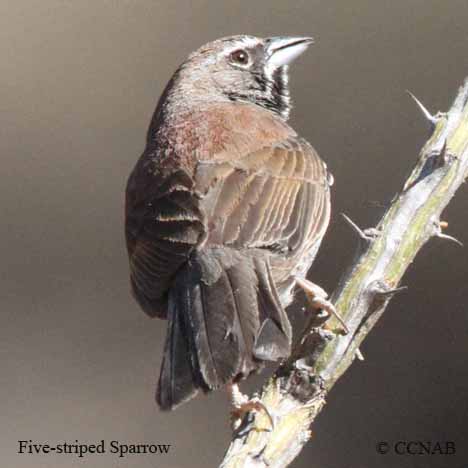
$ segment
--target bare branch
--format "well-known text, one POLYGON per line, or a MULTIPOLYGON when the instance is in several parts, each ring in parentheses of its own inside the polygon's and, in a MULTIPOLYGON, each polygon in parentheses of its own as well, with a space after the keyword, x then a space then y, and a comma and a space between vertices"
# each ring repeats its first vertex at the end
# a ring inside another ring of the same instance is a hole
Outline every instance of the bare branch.
POLYGON ((422 149, 416 165, 400 193, 396 196, 374 231, 362 231, 349 218, 345 217, 364 242, 360 242, 358 255, 343 276, 331 300, 351 332, 346 335, 332 333, 338 324, 334 316, 324 326, 311 322, 295 348, 290 359, 282 364, 270 381, 262 389, 261 400, 275 421, 274 430, 267 430, 270 426, 263 412, 252 414, 245 420, 242 428, 235 435, 220 467, 225 468, 254 467, 259 468, 284 468, 295 458, 310 437, 310 426, 324 405, 327 393, 359 354, 359 346, 382 314, 392 296, 402 289, 398 285, 404 273, 422 246, 433 236, 457 241, 441 231, 448 224, 440 219, 440 215, 468 174, 468 78, 458 94, 449 112, 432 116, 418 100, 411 95, 433 127, 433 133, 422 149))

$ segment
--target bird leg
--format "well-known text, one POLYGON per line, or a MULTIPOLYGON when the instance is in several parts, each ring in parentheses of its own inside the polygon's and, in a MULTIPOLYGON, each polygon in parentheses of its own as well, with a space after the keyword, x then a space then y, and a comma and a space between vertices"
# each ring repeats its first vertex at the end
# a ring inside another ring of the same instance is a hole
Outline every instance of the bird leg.
POLYGON ((340 315, 339 315, 334 306, 328 299, 328 295, 324 289, 312 282, 306 279, 300 278, 295 276, 296 284, 302 288, 310 304, 314 309, 326 311, 330 316, 332 315, 336 317, 343 329, 344 334, 348 334, 349 330, 346 324, 340 315))
POLYGON ((229 394, 231 401, 233 407, 231 411, 231 420, 234 431, 239 428, 242 419, 244 415, 252 411, 263 411, 268 418, 272 431, 274 428, 274 422, 272 417, 268 410, 258 397, 254 397, 250 399, 240 391, 238 384, 227 384, 227 390, 229 394))

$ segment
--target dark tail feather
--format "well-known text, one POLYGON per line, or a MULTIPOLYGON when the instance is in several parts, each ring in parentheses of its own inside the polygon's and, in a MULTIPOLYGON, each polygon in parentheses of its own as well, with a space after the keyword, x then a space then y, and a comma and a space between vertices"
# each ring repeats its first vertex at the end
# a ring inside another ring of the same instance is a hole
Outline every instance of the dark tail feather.
POLYGON ((198 387, 206 392, 218 388, 226 383, 245 378, 252 372, 262 367, 262 361, 275 360, 290 355, 291 331, 289 321, 279 301, 266 257, 250 255, 226 248, 212 249, 195 253, 178 274, 169 296, 169 314, 168 332, 157 395, 158 404, 164 409, 170 409, 194 396, 198 387))
POLYGON ((268 262, 264 259, 255 258, 257 274, 260 283, 258 284, 261 320, 262 325, 256 337, 254 352, 256 358, 265 361, 274 361, 289 356, 291 349, 291 338, 292 332, 289 320, 280 302, 277 292, 270 270, 268 262))
POLYGON ((161 409, 165 410, 169 410, 186 401, 193 397, 198 392, 192 377, 192 366, 190 361, 189 346, 185 324, 181 313, 183 310, 177 302, 169 300, 168 315, 168 327, 159 381, 156 396, 156 400, 161 409))

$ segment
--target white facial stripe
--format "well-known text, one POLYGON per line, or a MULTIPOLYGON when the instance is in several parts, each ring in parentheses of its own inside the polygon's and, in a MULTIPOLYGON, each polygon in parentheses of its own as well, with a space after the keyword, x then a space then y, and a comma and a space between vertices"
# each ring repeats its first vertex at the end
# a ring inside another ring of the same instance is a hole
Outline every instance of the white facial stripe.
MULTIPOLYGON (((271 60, 268 60, 264 68, 265 74, 268 78, 268 79, 272 81, 273 79, 273 73, 277 70, 278 66, 270 61, 271 60)), ((282 71, 282 75, 283 79, 287 85, 289 76, 288 75, 288 66, 284 64, 282 71)))

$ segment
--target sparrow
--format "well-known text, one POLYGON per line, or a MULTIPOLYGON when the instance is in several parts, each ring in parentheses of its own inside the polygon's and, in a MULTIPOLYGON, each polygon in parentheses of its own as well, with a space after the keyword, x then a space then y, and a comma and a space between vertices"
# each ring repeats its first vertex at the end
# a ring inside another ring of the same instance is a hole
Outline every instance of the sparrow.
POLYGON ((292 330, 285 308, 292 302, 296 283, 317 299, 317 303, 332 310, 323 291, 305 279, 330 220, 330 188, 333 178, 313 147, 287 124, 291 106, 288 84, 288 66, 314 42, 308 37, 259 37, 239 35, 212 41, 191 54, 172 76, 159 101, 147 133, 146 147, 129 177, 126 190, 125 228, 132 293, 141 308, 150 316, 167 320, 167 331, 156 398, 161 409, 170 410, 193 397, 198 391, 207 392, 223 387, 229 388, 239 403, 238 383, 263 367, 266 362, 287 358, 291 351, 292 330))

